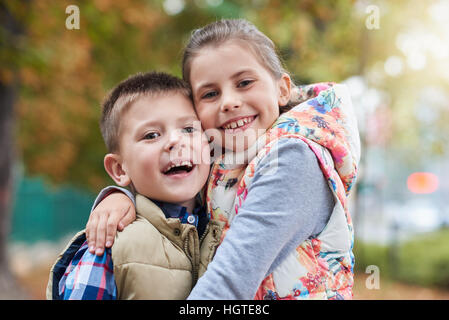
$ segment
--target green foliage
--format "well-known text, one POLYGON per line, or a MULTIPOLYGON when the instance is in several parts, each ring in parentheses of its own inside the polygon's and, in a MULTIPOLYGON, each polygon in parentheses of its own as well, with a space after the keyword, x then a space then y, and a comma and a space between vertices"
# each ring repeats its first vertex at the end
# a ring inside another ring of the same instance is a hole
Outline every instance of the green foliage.
POLYGON ((356 239, 353 251, 355 258, 355 265, 354 267, 356 272, 363 273, 366 271, 367 266, 374 265, 378 267, 381 273, 381 277, 389 278, 393 278, 393 267, 391 264, 391 252, 387 246, 380 245, 371 243, 364 243, 356 239))
POLYGON ((400 270, 397 279, 426 286, 437 286, 449 288, 449 229, 445 229, 438 232, 420 236, 404 244, 399 251, 400 270))
POLYGON ((443 229, 437 232, 421 235, 414 238, 403 243, 396 249, 392 247, 363 243, 357 240, 354 249, 354 253, 356 261, 355 266, 355 270, 363 273, 368 265, 375 265, 379 267, 382 279, 392 279, 402 281, 407 283, 425 286, 432 286, 436 287, 449 288, 449 229, 443 229))

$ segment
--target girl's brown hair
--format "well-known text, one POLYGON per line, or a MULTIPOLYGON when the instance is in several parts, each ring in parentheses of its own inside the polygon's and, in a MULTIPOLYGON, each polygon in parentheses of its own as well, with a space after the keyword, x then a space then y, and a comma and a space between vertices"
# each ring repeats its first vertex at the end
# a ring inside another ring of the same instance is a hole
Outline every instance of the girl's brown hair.
MULTIPOLYGON (((251 23, 243 19, 224 19, 207 25, 199 29, 194 30, 187 45, 184 50, 182 65, 183 79, 190 84, 190 69, 193 58, 198 54, 200 50, 207 46, 218 46, 229 40, 240 40, 247 44, 264 67, 272 74, 275 79, 280 79, 283 73, 289 74, 284 68, 273 41, 260 31, 251 23)), ((282 106, 279 111, 284 112, 291 107, 286 106, 282 106)))

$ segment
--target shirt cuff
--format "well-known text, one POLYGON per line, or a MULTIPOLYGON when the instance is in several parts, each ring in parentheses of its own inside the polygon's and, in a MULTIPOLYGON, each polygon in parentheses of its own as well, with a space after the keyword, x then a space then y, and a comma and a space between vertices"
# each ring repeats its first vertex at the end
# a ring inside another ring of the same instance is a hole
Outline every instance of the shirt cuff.
POLYGON ((124 188, 117 186, 108 186, 101 190, 97 197, 96 198, 92 207, 91 212, 92 212, 101 201, 109 195, 114 192, 121 192, 128 196, 130 198, 136 208, 136 204, 134 195, 128 190, 124 188))

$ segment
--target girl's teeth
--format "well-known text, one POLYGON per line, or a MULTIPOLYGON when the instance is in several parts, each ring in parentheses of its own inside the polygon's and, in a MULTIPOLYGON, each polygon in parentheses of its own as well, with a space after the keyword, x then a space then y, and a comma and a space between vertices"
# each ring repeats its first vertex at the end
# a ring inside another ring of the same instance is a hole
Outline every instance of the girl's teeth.
POLYGON ((233 122, 223 127, 226 129, 234 129, 238 127, 240 127, 250 122, 252 120, 249 118, 244 118, 234 122, 233 122))

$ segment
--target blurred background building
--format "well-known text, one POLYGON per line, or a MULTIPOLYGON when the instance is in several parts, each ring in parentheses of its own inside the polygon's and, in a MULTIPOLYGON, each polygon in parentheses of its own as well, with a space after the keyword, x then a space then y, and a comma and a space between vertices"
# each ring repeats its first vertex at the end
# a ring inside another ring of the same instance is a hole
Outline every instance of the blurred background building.
POLYGON ((102 159, 106 151, 98 126, 101 100, 108 90, 128 75, 141 71, 158 70, 180 75, 182 50, 192 30, 220 18, 247 18, 275 42, 296 84, 330 81, 346 83, 350 89, 361 135, 362 153, 358 183, 351 200, 356 236, 355 248, 356 266, 355 299, 449 299, 449 142, 449 1, 396 1, 228 0, 20 1, 4 0, 0 5, 0 171, 0 298, 43 299, 50 265, 73 232, 85 226, 96 192, 112 182, 104 172, 102 159), (379 269, 380 285, 375 288, 367 284, 374 275, 371 265, 379 269), (76 12, 80 18, 76 25, 76 12))

